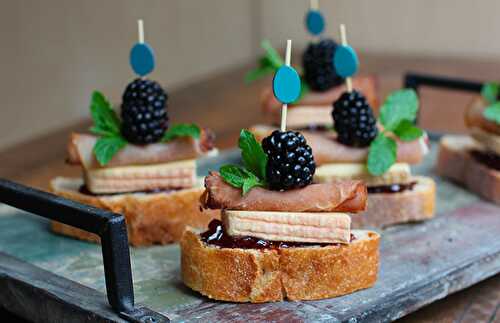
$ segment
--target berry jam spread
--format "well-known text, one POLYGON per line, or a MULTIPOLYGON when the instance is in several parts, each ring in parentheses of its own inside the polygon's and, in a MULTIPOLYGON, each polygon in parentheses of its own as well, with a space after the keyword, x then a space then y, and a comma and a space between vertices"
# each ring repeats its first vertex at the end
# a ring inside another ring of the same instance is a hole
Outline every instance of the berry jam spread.
POLYGON ((495 154, 491 152, 487 152, 475 150, 472 150, 470 153, 473 158, 480 163, 481 163, 486 166, 495 170, 500 171, 500 156, 495 154))
POLYGON ((81 185, 79 189, 79 193, 92 196, 111 196, 123 194, 138 193, 150 194, 163 193, 169 193, 177 190, 179 189, 156 189, 141 191, 128 192, 114 193, 94 193, 89 190, 86 185, 81 185))
MULTIPOLYGON (((273 249, 286 248, 301 247, 318 246, 322 247, 332 245, 341 245, 336 243, 333 244, 329 243, 310 243, 294 242, 270 241, 248 236, 236 237, 231 236, 226 233, 220 220, 212 220, 209 225, 209 229, 201 234, 201 239, 204 243, 217 246, 223 248, 259 249, 273 249)), ((351 241, 355 240, 355 236, 351 234, 351 241)))
POLYGON ((399 184, 383 185, 379 186, 367 187, 367 191, 372 194, 375 193, 399 193, 408 190, 412 190, 416 184, 416 182, 410 182, 412 183, 404 184, 399 184))

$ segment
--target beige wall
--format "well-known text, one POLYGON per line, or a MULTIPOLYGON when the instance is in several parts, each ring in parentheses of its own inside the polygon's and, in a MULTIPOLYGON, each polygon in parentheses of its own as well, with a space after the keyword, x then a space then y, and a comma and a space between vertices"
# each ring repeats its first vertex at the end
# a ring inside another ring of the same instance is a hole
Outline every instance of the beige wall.
MULTIPOLYGON (((67 124, 88 115, 88 98, 93 89, 101 89, 117 103, 125 85, 133 76, 128 64, 128 51, 136 39, 136 18, 145 18, 146 41, 153 45, 157 54, 157 68, 152 77, 159 80, 170 90, 252 59, 259 52, 258 43, 261 38, 270 38, 277 46, 288 37, 292 37, 297 47, 308 40, 302 24, 304 12, 308 5, 308 0, 87 0, 27 0, 9 1, 5 0, 0 3, 0 35, 2 40, 0 59, 3 76, 0 80, 1 107, 0 122, 0 149, 30 137, 67 124)), ((500 0, 321 0, 321 6, 328 20, 327 33, 336 36, 338 23, 346 22, 351 45, 368 51, 457 56, 496 57, 500 52, 500 43, 497 34, 500 29, 500 0)))

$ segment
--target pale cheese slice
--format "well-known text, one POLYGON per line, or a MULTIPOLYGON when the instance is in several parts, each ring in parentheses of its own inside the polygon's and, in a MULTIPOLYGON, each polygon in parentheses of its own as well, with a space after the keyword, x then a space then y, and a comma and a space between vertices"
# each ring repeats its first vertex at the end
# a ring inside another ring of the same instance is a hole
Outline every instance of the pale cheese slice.
POLYGON ((196 160, 193 159, 162 164, 148 165, 139 165, 110 168, 93 169, 85 171, 85 180, 87 188, 94 193, 115 193, 156 189, 172 189, 189 188, 196 185, 196 160))
POLYGON ((391 168, 385 173, 379 176, 375 176, 369 173, 366 165, 361 163, 332 163, 330 164, 324 164, 316 169, 314 181, 320 183, 328 183, 337 180, 361 180, 368 186, 375 186, 397 184, 404 184, 412 182, 410 165, 406 163, 397 163, 391 166, 391 168))
POLYGON ((294 212, 279 212, 245 211, 224 210, 222 213, 222 219, 226 232, 232 236, 250 236, 262 239, 273 241, 302 242, 307 243, 342 243, 346 244, 350 242, 351 228, 350 230, 351 220, 350 215, 343 213, 316 213, 294 212))

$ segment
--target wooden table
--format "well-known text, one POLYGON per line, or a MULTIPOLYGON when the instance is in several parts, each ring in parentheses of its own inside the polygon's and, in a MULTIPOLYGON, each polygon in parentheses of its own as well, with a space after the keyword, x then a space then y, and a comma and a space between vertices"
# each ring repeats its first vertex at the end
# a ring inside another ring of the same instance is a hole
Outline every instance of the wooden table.
MULTIPOLYGON (((260 92, 262 88, 269 85, 269 79, 249 85, 243 84, 243 74, 250 68, 251 64, 231 70, 170 93, 169 110, 171 120, 175 122, 193 122, 214 129, 218 136, 217 143, 220 148, 228 148, 235 144, 238 130, 263 120, 259 108, 260 92)), ((0 176, 43 189, 47 189, 47 182, 55 175, 79 175, 80 169, 64 165, 65 147, 68 135, 72 131, 82 131, 88 128, 89 121, 85 120, 12 147, 0 152, 0 176)), ((380 55, 367 55, 362 58, 362 73, 373 73, 378 75, 380 97, 383 98, 390 91, 401 87, 403 73, 410 71, 460 77, 481 81, 497 79, 500 68, 500 61, 478 61, 444 58, 389 57, 380 55)), ((400 321, 415 322, 500 322, 500 276, 497 275, 477 285, 434 303, 406 317, 400 321)), ((468 94, 423 89, 422 94, 422 110, 421 119, 422 125, 428 129, 462 133, 465 129, 461 118, 465 106, 471 98, 468 94)))

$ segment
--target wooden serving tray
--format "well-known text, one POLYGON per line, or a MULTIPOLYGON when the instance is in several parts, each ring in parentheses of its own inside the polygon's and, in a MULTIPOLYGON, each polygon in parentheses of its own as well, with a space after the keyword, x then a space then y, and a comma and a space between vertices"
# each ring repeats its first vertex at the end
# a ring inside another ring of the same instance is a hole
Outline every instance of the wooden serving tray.
MULTIPOLYGON (((348 321, 353 322, 394 320, 414 311, 425 305, 494 275, 500 272, 500 208, 481 200, 476 196, 434 175, 432 169, 436 154, 436 146, 434 142, 430 155, 425 164, 415 168, 415 173, 434 177, 437 182, 437 215, 435 219, 422 223, 398 226, 382 231, 381 264, 378 282, 373 288, 342 297, 320 301, 268 303, 264 304, 235 304, 212 301, 184 287, 180 279, 179 247, 175 245, 130 249, 136 301, 167 316, 174 321, 284 321, 348 321)), ((110 309, 104 296, 105 288, 101 248, 97 245, 55 235, 50 232, 48 221, 0 204, 0 305, 8 308, 15 306, 36 315, 47 315, 54 320, 68 319, 81 320, 71 316, 72 310, 53 302, 35 305, 30 302, 35 294, 53 293, 58 295, 61 304, 70 304, 95 314, 97 320, 122 321, 110 309), (25 290, 8 282, 20 280, 26 281, 25 290), (47 270, 41 272, 37 267, 47 270)), ((199 164, 200 172, 206 173, 208 169, 218 169, 219 164, 238 161, 239 151, 225 151, 216 158, 204 160, 199 164)))

